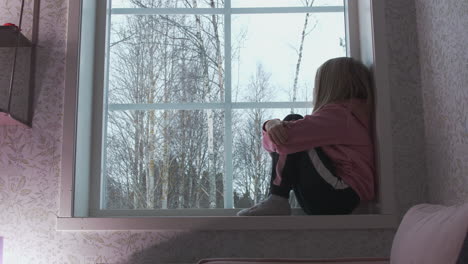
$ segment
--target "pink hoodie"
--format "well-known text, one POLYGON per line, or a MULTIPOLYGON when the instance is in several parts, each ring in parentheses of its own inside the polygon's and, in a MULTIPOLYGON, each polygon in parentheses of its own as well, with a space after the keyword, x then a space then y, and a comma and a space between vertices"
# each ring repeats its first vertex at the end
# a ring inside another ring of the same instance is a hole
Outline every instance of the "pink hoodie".
POLYGON ((374 160, 374 149, 369 115, 365 101, 357 99, 350 99, 352 100, 335 103, 331 103, 326 105, 311 115, 306 115, 303 119, 290 122, 286 126, 288 137, 286 144, 282 145, 277 145, 272 142, 265 130, 263 132, 263 147, 270 152, 276 152, 280 154, 279 160, 276 169, 277 173, 277 177, 274 183, 278 185, 281 181, 281 172, 284 166, 287 154, 305 151, 317 147, 322 147, 322 149, 334 163, 336 170, 336 174, 360 196, 361 201, 366 201, 374 199, 374 175, 375 171, 374 160))

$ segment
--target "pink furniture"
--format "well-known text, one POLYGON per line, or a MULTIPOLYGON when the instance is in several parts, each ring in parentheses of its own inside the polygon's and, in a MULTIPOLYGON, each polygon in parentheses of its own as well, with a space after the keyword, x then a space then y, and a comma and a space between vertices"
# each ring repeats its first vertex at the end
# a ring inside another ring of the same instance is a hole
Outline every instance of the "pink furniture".
POLYGON ((236 259, 232 258, 228 259, 209 259, 201 260, 198 264, 287 264, 292 263, 315 264, 428 264, 468 264, 468 203, 460 206, 454 206, 448 207, 439 205, 423 204, 417 205, 411 208, 405 215, 396 233, 392 246, 390 259, 379 258, 345 259, 236 259))

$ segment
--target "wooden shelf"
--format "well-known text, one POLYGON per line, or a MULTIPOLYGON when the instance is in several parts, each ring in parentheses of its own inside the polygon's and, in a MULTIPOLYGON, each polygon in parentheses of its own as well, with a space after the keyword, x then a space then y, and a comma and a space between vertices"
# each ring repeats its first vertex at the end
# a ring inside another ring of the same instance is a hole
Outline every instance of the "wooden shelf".
MULTIPOLYGON (((12 26, 0 26, 0 48, 3 47, 16 47, 18 43, 17 36, 18 38, 18 32, 16 27, 12 26)), ((24 36, 21 32, 19 32, 20 36, 19 35, 20 38, 18 47, 31 47, 32 45, 31 41, 24 36)))

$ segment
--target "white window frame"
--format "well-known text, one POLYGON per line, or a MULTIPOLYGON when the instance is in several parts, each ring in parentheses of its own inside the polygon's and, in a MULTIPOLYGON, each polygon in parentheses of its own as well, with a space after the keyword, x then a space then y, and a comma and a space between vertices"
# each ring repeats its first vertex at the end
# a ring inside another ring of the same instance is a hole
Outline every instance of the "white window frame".
MULTIPOLYGON (((360 0, 346 0, 345 5, 348 54, 355 58, 359 58, 373 69, 376 91, 376 154, 378 196, 377 207, 364 205, 368 211, 378 210, 378 214, 363 214, 332 216, 305 216, 301 215, 260 217, 237 217, 233 216, 238 209, 232 209, 233 201, 226 198, 225 205, 226 209, 127 210, 107 210, 104 215, 99 208, 103 201, 102 192, 90 191, 90 185, 101 190, 100 181, 97 176, 90 180, 89 175, 80 179, 76 174, 89 174, 93 171, 101 171, 100 161, 92 163, 90 157, 100 156, 102 148, 100 138, 103 132, 102 126, 105 115, 92 113, 93 106, 102 105, 105 89, 92 93, 93 89, 84 89, 78 93, 78 86, 101 87, 106 79, 105 50, 89 49, 80 49, 80 41, 104 49, 107 36, 98 30, 105 30, 111 16, 96 15, 96 10, 106 10, 105 1, 69 0, 69 7, 66 81, 62 157, 62 171, 60 189, 61 199, 57 229, 62 230, 126 230, 183 229, 222 230, 239 229, 322 229, 395 228, 397 224, 397 213, 395 208, 392 167, 392 149, 390 127, 390 95, 389 91, 387 49, 385 31, 384 1, 360 0), (80 71, 80 63, 95 64, 95 70, 103 69, 92 77, 93 69, 80 71), (86 129, 77 130, 77 123, 94 124, 86 129), (77 141, 85 141, 89 144, 80 145, 77 152, 77 141), (80 34, 80 32, 93 32, 96 28, 95 34, 80 34), (205 212, 209 211, 211 216, 199 216, 205 212), (88 6, 90 2, 97 3, 98 7, 88 6), (87 22, 81 25, 81 14, 87 22), (92 58, 92 62, 86 61, 92 58)), ((225 125, 225 150, 227 159, 231 158, 232 142, 226 139, 232 138, 230 119, 231 109, 252 108, 271 108, 310 107, 310 102, 234 103, 230 101, 230 75, 226 74, 226 101, 222 103, 187 103, 176 107, 170 104, 154 107, 154 105, 123 105, 111 106, 144 109, 225 109, 227 118, 225 125)), ((230 72, 230 31, 231 13, 265 13, 317 11, 334 11, 333 7, 292 7, 290 8, 236 8, 226 13, 211 9, 165 9, 163 13, 217 13, 225 15, 225 71, 230 72)), ((162 11, 157 9, 114 9, 111 13, 154 14, 162 11)), ((226 171, 232 173, 232 164, 225 164, 226 171)), ((225 187, 225 192, 232 191, 232 185, 225 187)), ((231 0, 225 0, 225 4, 228 9, 231 0)), ((228 173, 225 177, 232 180, 232 174, 228 173)))

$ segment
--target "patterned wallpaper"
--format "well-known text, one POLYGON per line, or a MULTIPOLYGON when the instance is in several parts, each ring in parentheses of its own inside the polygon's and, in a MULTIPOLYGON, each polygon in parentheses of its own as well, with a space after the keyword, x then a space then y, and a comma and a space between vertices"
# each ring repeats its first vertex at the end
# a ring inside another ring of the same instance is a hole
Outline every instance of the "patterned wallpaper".
POLYGON ((425 112, 425 127, 428 171, 427 180, 429 185, 428 198, 430 202, 450 205, 468 202, 468 63, 468 30, 468 1, 464 0, 431 1, 423 0, 416 0, 417 18, 417 24, 419 36, 422 94, 425 112))
MULTIPOLYGON (((192 263, 201 258, 214 257, 325 257, 388 256, 394 232, 390 230, 306 231, 183 232, 177 231, 151 232, 56 232, 55 228, 59 202, 58 190, 60 170, 66 37, 67 0, 42 0, 40 24, 36 108, 32 129, 0 127, 0 236, 5 237, 5 263, 70 263, 74 264, 103 263, 192 263)), ((457 118, 464 118, 460 108, 454 108, 449 104, 462 99, 462 92, 466 96, 466 90, 459 90, 457 95, 447 96, 448 100, 438 104, 430 103, 433 93, 445 95, 455 90, 457 84, 450 72, 440 72, 440 77, 451 81, 453 85, 445 86, 446 90, 438 91, 440 85, 434 85, 427 80, 441 60, 451 67, 457 67, 453 61, 441 53, 434 58, 423 58, 423 91, 421 90, 419 56, 431 55, 434 47, 444 43, 434 42, 424 44, 420 54, 417 40, 416 7, 413 1, 403 0, 388 1, 386 10, 390 65, 390 87, 392 91, 392 127, 394 147, 394 162, 398 205, 401 215, 412 205, 426 200, 427 186, 425 152, 425 128, 449 120, 451 125, 434 135, 427 133, 429 138, 439 137, 446 131, 463 131, 454 127, 457 119, 448 119, 446 115, 452 108, 460 114, 457 118), (442 114, 424 123, 422 92, 425 105, 435 105, 430 111, 446 110, 442 114)), ((418 23, 425 33, 422 38, 431 38, 432 24, 423 21, 431 21, 431 5, 441 5, 436 1, 418 0, 418 23)), ((451 169, 461 175, 461 169, 456 171, 458 164, 467 165, 447 157, 434 167, 451 169)), ((11 0, 0 0, 0 19, 15 13, 11 0), (2 8, 4 3, 10 8, 2 8)), ((451 201, 449 185, 443 184, 444 188, 437 197, 444 197, 447 202, 451 201)), ((439 193, 433 189, 444 175, 431 176, 430 193, 439 193)), ((452 145, 462 140, 467 141, 460 133, 458 138, 449 140, 452 145)), ((449 54, 455 57, 458 49, 455 45, 449 54)), ((463 183, 452 176, 454 186, 463 183)), ((446 27, 453 22, 444 20, 446 27)))
POLYGON ((388 46, 390 87, 391 91, 392 131, 395 184, 395 195, 401 216, 413 205, 426 200, 427 186, 425 179, 426 171, 424 129, 423 110, 419 72, 419 62, 417 40, 418 33, 416 27, 414 1, 397 0, 399 1, 386 1, 387 37, 388 46))

